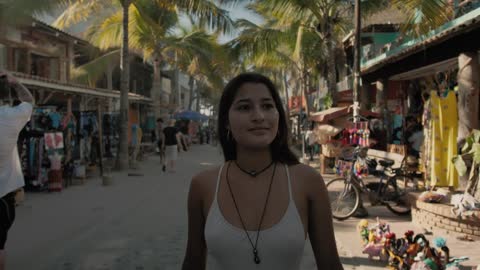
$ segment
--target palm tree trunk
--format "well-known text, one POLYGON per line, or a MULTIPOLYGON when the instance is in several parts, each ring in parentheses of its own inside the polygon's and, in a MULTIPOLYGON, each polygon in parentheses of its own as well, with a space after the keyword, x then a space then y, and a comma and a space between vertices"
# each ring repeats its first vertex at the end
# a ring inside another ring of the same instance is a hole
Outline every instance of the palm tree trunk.
POLYGON ((286 117, 289 127, 290 125, 290 118, 289 101, 288 84, 286 73, 286 71, 284 70, 282 70, 284 90, 285 91, 286 105, 286 117))
POLYGON ((333 39, 333 35, 330 23, 328 26, 328 31, 329 31, 326 35, 327 55, 327 61, 328 75, 327 79, 328 87, 328 93, 331 95, 333 103, 332 107, 337 105, 337 96, 336 92, 337 92, 336 86, 337 82, 336 67, 335 48, 333 39))
POLYGON ((478 80, 479 69, 478 56, 476 52, 460 54, 459 58, 458 87, 459 85, 458 98, 459 109, 458 114, 459 120, 458 135, 458 140, 461 140, 468 136, 472 129, 478 129, 479 127, 478 119, 479 113, 479 101, 478 97, 479 93, 479 78, 478 80))
POLYGON ((197 84, 196 97, 196 111, 199 112, 200 112, 200 99, 201 97, 198 86, 197 84))
MULTIPOLYGON (((479 91, 480 85, 478 75, 480 71, 479 69, 478 52, 467 52, 461 54, 458 58, 459 67, 458 78, 458 118, 459 120, 457 141, 460 142, 464 140, 470 133, 474 129, 479 129, 479 122, 478 118, 479 114, 479 91)), ((459 178, 460 187, 463 188, 473 196, 475 196, 474 188, 477 177, 469 179, 468 175, 459 178)))
POLYGON ((129 87, 129 54, 128 43, 129 39, 128 35, 129 11, 129 7, 131 3, 131 0, 125 0, 122 2, 123 8, 123 38, 121 60, 120 68, 121 68, 120 102, 120 136, 116 164, 117 169, 124 170, 128 168, 128 119, 129 103, 128 99, 129 87))
MULTIPOLYGON (((188 110, 192 110, 193 100, 194 88, 193 90, 194 86, 194 80, 193 76, 189 76, 189 101, 188 110)), ((198 108, 197 109, 198 111, 198 108)))
POLYGON ((307 118, 307 120, 310 114, 310 107, 308 95, 308 89, 309 83, 308 78, 309 80, 309 75, 307 71, 306 72, 304 67, 304 69, 302 79, 303 86, 302 86, 305 99, 305 111, 307 118))
POLYGON ((156 118, 159 118, 161 114, 161 99, 162 95, 161 90, 161 77, 160 64, 160 60, 158 54, 156 54, 154 59, 153 68, 153 80, 151 92, 151 99, 152 97, 154 103, 155 109, 154 113, 156 118))

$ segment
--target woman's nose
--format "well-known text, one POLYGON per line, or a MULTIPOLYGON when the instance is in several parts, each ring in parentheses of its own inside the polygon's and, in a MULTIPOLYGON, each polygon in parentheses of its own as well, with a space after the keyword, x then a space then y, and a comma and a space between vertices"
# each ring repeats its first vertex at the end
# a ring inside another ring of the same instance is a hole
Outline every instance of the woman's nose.
POLYGON ((253 111, 253 117, 252 115, 253 120, 264 120, 265 115, 264 114, 264 113, 261 107, 255 107, 255 109, 253 111))

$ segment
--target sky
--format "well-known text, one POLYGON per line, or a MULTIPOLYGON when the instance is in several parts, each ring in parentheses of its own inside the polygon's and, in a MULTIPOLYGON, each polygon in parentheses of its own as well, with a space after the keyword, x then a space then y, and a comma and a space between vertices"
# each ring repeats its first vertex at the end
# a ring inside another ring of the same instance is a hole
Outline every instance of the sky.
MULTIPOLYGON (((246 3, 243 4, 238 4, 234 7, 227 8, 225 9, 229 10, 231 16, 233 20, 240 19, 246 19, 251 21, 257 24, 259 24, 262 22, 262 18, 254 13, 245 8, 246 3)), ((235 34, 231 36, 222 36, 219 41, 221 43, 227 42, 235 37, 235 34)))
MULTIPOLYGON (((262 18, 248 10, 245 6, 246 6, 248 1, 243 2, 245 3, 240 3, 233 6, 224 6, 223 8, 229 11, 232 19, 234 20, 239 19, 247 19, 253 22, 258 24, 262 22, 262 18)), ((85 23, 80 23, 80 24, 69 29, 67 31, 72 34, 77 35, 84 30, 87 24, 85 23)), ((238 33, 234 33, 231 35, 227 35, 219 37, 219 43, 223 43, 227 42, 235 37, 238 33)), ((56 19, 52 16, 44 14, 44 15, 39 17, 40 20, 47 23, 51 23, 56 19)), ((187 19, 181 19, 181 24, 189 24, 187 19)))

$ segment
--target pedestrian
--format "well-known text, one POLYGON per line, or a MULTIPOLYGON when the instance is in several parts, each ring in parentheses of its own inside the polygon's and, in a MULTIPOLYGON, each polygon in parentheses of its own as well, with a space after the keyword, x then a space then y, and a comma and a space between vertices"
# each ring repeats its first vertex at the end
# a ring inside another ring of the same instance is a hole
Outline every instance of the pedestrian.
POLYGON ((165 151, 164 144, 165 136, 163 130, 163 120, 162 118, 158 118, 157 121, 156 131, 157 145, 160 158, 160 163, 162 166, 162 171, 166 172, 165 171, 166 169, 165 156, 165 151))
POLYGON ((206 141, 207 144, 210 144, 211 132, 210 127, 207 127, 205 131, 206 141))
POLYGON ((313 130, 314 129, 314 125, 312 122, 310 129, 306 131, 305 138, 306 144, 306 148, 308 152, 310 157, 310 161, 313 161, 315 149, 316 140, 317 140, 316 136, 313 130))
MULTIPOLYGON (((178 155, 178 145, 181 140, 180 136, 181 136, 179 129, 175 127, 175 120, 170 118, 169 122, 169 126, 163 129, 164 139, 162 148, 166 149, 165 150, 165 159, 169 172, 175 172, 175 163, 177 159, 178 155)), ((165 167, 161 168, 165 171, 165 167)))
POLYGON ((5 247, 8 231, 11 227, 15 218, 15 204, 16 206, 15 196, 17 192, 21 191, 25 184, 17 148, 18 135, 30 118, 33 108, 34 99, 29 90, 8 73, 0 70, 0 96, 4 96, 9 94, 10 89, 14 90, 17 98, 22 102, 17 105, 11 106, 8 105, 0 106, 0 169, 0 270, 5 270, 5 247))
POLYGON ((225 162, 222 166, 202 172, 193 177, 188 197, 188 241, 182 270, 206 269, 206 261, 217 269, 227 270, 246 269, 261 269, 290 270, 299 269, 307 236, 309 236, 318 268, 332 270, 343 269, 339 259, 335 241, 329 200, 323 179, 317 171, 306 165, 299 163, 298 158, 289 150, 287 122, 281 100, 273 83, 262 75, 254 73, 245 73, 237 76, 228 83, 224 90, 220 101, 218 119, 218 135, 223 151, 225 162))

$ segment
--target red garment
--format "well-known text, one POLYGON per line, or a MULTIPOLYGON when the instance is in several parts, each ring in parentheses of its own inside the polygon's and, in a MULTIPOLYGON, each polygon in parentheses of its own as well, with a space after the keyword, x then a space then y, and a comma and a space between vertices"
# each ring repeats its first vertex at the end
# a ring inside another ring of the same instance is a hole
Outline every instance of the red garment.
POLYGON ((51 191, 61 191, 63 188, 63 184, 62 171, 60 170, 50 170, 48 173, 48 190, 51 191))

